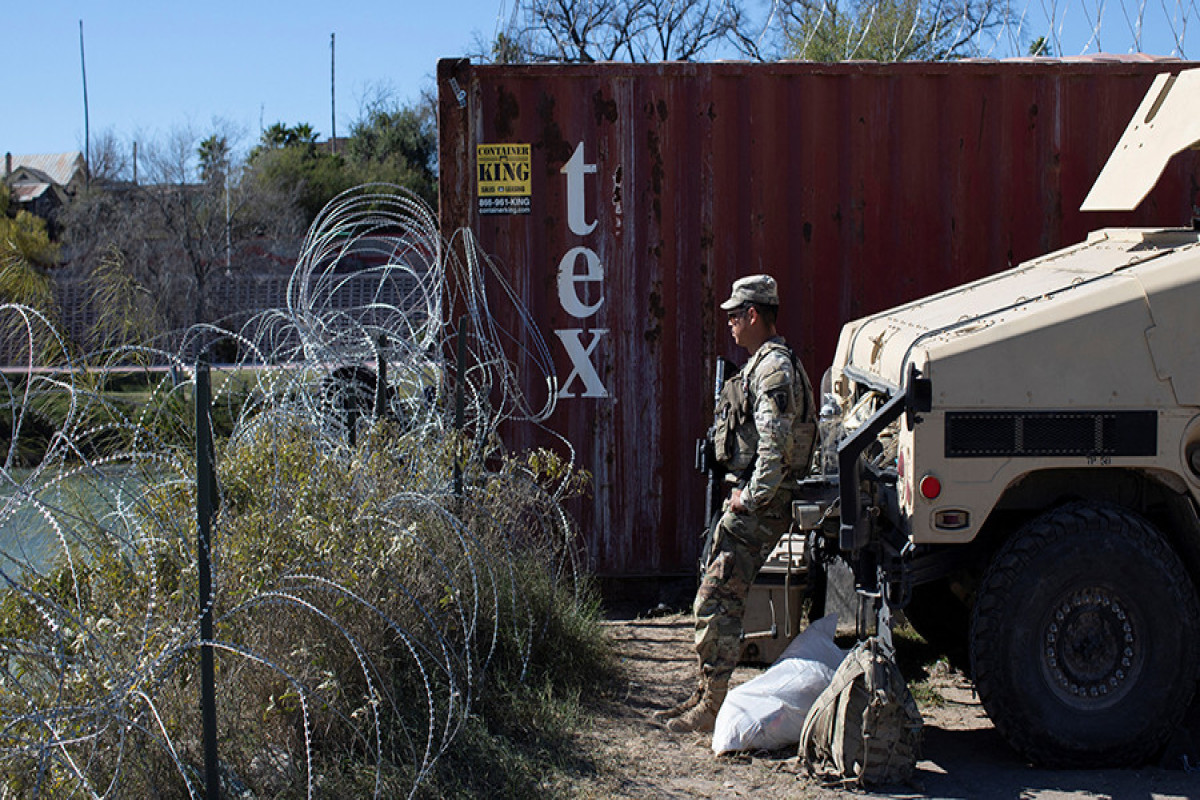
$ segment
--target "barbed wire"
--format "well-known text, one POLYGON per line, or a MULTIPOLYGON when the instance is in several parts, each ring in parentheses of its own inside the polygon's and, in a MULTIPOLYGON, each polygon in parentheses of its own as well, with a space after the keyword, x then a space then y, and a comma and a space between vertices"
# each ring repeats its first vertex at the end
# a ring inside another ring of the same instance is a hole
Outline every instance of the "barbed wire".
POLYGON ((193 363, 188 355, 231 342, 239 357, 215 369, 211 424, 224 433, 215 453, 220 493, 213 561, 222 781, 227 796, 309 796, 354 791, 375 796, 413 795, 458 736, 493 664, 524 677, 547 620, 536 587, 544 585, 578 599, 580 568, 574 525, 561 504, 579 482, 572 463, 543 452, 527 457, 506 453, 498 435, 505 422, 539 423, 553 411, 557 382, 548 347, 525 308, 467 231, 443 240, 430 209, 397 187, 374 185, 347 192, 321 213, 306 238, 283 307, 260 312, 236 328, 197 325, 174 351, 131 345, 82 356, 33 308, 0 305, 4 335, 23 337, 26 364, 0 376, 0 423, 9 433, 0 480, 0 789, 5 797, 108 797, 158 793, 203 795, 195 672, 198 634, 193 363), (348 276, 371 275, 376 291, 359 304, 343 303, 348 276), (495 303, 512 304, 521 329, 509 332, 496 322, 495 303), (545 387, 545 396, 530 398, 521 386, 545 387), (135 384, 138 397, 112 389, 135 384), (461 407, 449 389, 462 387, 461 407))

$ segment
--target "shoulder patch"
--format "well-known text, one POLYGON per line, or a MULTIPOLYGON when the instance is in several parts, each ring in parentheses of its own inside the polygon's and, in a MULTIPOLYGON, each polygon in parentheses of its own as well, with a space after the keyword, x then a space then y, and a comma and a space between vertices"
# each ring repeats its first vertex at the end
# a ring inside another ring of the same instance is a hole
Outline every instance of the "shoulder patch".
POLYGON ((767 395, 774 403, 778 414, 782 415, 787 413, 789 408, 791 392, 787 386, 784 387, 768 390, 767 395))

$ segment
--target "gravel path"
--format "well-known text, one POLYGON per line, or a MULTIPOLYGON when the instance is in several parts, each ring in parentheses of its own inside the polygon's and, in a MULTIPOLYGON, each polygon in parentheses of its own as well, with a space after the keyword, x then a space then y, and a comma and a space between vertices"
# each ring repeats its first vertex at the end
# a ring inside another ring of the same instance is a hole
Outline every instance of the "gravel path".
MULTIPOLYGON (((793 750, 714 757, 708 736, 670 734, 653 722, 650 713, 684 699, 694 684, 694 656, 690 648, 691 623, 685 615, 607 622, 608 630, 620 654, 624 677, 623 690, 606 699, 593 729, 581 735, 580 745, 595 765, 594 772, 577 776, 564 788, 570 796, 592 798, 961 798, 965 800, 1123 798, 1155 799, 1200 797, 1200 773, 1152 768, 1137 770, 1058 771, 1036 769, 1023 763, 995 732, 974 695, 969 681, 957 672, 930 678, 930 686, 942 701, 924 704, 924 752, 913 785, 893 788, 893 793, 868 793, 824 787, 807 777, 793 750)), ((762 670, 740 666, 734 683, 751 678, 762 670)))

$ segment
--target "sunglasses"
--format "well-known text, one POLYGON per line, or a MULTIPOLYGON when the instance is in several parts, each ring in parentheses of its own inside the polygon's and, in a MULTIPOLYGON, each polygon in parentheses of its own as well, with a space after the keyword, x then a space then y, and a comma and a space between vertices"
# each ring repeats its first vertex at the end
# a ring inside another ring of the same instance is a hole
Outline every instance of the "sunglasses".
POLYGON ((745 318, 749 311, 749 307, 745 307, 740 309, 732 311, 728 313, 728 320, 732 322, 745 318))

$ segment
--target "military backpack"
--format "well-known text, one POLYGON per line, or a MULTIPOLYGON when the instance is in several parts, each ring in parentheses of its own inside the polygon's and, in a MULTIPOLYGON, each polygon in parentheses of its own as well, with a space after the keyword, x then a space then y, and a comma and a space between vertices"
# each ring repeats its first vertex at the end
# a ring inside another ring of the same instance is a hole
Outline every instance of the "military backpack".
POLYGON ((922 717, 895 661, 894 651, 877 637, 871 637, 851 650, 833 676, 831 684, 818 697, 807 714, 801 735, 799 754, 810 774, 829 781, 864 787, 903 783, 911 778, 919 755, 922 729, 922 717))

